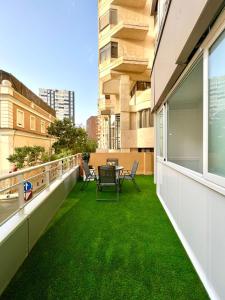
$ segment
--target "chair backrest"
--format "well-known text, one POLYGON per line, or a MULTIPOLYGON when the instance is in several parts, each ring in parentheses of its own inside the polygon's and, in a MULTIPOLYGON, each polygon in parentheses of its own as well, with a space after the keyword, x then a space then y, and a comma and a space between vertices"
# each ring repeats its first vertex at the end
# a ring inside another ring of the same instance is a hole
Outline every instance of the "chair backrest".
POLYGON ((86 177, 90 176, 91 174, 89 167, 87 163, 88 162, 83 161, 83 167, 85 174, 86 177))
POLYGON ((116 183, 116 170, 115 166, 99 166, 98 169, 98 173, 99 183, 116 183))
POLYGON ((139 162, 135 160, 133 163, 133 165, 131 171, 131 175, 133 178, 136 174, 136 172, 138 168, 139 162))
POLYGON ((119 164, 119 160, 116 158, 108 158, 106 161, 107 165, 111 165, 118 166, 119 164))

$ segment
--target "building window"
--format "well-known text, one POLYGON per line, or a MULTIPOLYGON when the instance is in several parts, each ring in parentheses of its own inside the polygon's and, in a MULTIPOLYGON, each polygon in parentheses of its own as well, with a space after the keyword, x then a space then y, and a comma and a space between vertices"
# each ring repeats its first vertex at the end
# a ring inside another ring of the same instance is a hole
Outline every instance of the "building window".
POLYGON ((108 25, 116 25, 117 23, 117 10, 115 9, 110 9, 109 11, 102 16, 100 17, 99 22, 99 30, 100 32, 104 30, 108 25))
POLYGON ((208 67, 208 74, 209 78, 208 83, 208 172, 220 176, 225 177, 225 67, 225 58, 224 54, 225 52, 225 32, 223 32, 217 40, 212 46, 209 50, 208 67))
POLYGON ((17 126, 20 127, 24 127, 24 111, 17 109, 17 126))
POLYGON ((145 109, 143 110, 138 112, 139 114, 139 128, 144 128, 153 127, 154 125, 154 118, 152 112, 151 114, 151 109, 145 109))
POLYGON ((111 42, 107 44, 107 45, 100 49, 100 63, 102 63, 111 59, 112 58, 118 58, 118 43, 116 42, 111 42))
POLYGON ((30 128, 31 130, 35 130, 36 128, 36 120, 35 116, 32 116, 31 114, 30 119, 30 128))
POLYGON ((149 82, 141 81, 137 81, 133 88, 132 89, 130 93, 131 98, 135 95, 137 91, 143 91, 147 89, 150 89, 151 87, 151 83, 149 82))
POLYGON ((199 172, 203 172, 203 59, 201 58, 191 70, 187 76, 183 80, 170 97, 168 101, 168 105, 167 126, 168 130, 167 143, 167 160, 195 171, 199 172))
POLYGON ((41 120, 41 133, 46 133, 45 121, 41 120))

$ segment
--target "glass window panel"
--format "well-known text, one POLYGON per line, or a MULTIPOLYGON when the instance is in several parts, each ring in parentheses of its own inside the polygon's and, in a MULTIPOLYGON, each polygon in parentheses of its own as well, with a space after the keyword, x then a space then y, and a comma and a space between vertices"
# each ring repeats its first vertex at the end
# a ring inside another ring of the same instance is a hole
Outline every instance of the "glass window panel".
POLYGON ((111 58, 118 58, 118 43, 116 42, 112 42, 111 45, 111 58))
POLYGON ((110 12, 110 24, 116 25, 117 23, 117 10, 115 9, 111 9, 110 12))
POLYGON ((209 54, 209 107, 208 124, 209 128, 208 137, 208 171, 214 174, 225 177, 225 33, 224 31, 211 48, 209 54))
POLYGON ((24 112, 19 110, 17 110, 17 126, 23 127, 24 125, 24 112))
POLYGON ((100 63, 102 63, 106 61, 111 59, 112 58, 117 58, 118 56, 118 43, 116 42, 112 42, 108 44, 104 47, 100 49, 100 63))
POLYGON ((167 146, 168 154, 168 160, 182 166, 198 172, 202 172, 203 166, 203 62, 202 57, 199 61, 191 70, 168 100, 168 142, 167 146))

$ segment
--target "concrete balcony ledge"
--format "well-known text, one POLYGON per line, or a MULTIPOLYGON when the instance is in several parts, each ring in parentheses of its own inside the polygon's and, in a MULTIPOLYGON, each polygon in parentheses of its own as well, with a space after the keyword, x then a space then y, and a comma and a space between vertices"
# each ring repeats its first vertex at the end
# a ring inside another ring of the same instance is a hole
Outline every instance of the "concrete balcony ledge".
POLYGON ((141 8, 145 7, 147 0, 111 0, 111 5, 126 6, 128 7, 141 8))
POLYGON ((124 72, 132 72, 141 73, 147 70, 149 61, 148 59, 136 57, 128 56, 122 56, 114 60, 111 64, 111 70, 115 71, 124 72))
POLYGON ((109 99, 99 99, 98 106, 99 110, 102 115, 106 115, 110 114, 111 108, 111 100, 109 99))
POLYGON ((141 110, 151 108, 151 101, 149 100, 145 101, 142 101, 144 102, 134 104, 130 103, 130 112, 137 112, 141 110))
POLYGON ((111 37, 113 38, 126 39, 139 40, 141 41, 145 39, 149 29, 149 26, 146 24, 139 24, 135 22, 121 22, 115 26, 112 30, 111 33, 111 37))

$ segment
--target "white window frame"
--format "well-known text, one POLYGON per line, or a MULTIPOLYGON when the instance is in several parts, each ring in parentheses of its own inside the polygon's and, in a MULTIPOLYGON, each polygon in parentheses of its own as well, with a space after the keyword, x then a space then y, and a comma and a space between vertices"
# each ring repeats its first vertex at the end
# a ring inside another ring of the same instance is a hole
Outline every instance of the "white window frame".
MULTIPOLYGON (((168 143, 168 131, 167 133, 168 127, 167 129, 168 123, 168 110, 169 106, 168 102, 170 98, 183 83, 188 77, 202 58, 203 62, 203 77, 204 75, 204 53, 202 48, 200 48, 200 49, 196 54, 183 72, 171 91, 169 93, 166 99, 166 103, 165 105, 166 113, 165 111, 166 117, 166 126, 165 130, 166 134, 165 146, 166 152, 166 158, 163 160, 168 162, 171 166, 172 165, 176 166, 176 169, 186 170, 187 172, 191 172, 191 174, 193 174, 198 175, 202 177, 203 175, 203 169, 202 172, 195 171, 186 167, 177 164, 169 160, 168 159, 167 153, 168 143)), ((203 79, 203 98, 204 96, 204 77, 203 79)), ((204 123, 204 106, 203 108, 203 125, 204 123)), ((202 158, 204 163, 204 151, 202 153, 202 158)), ((203 130, 203 140, 204 138, 204 128, 203 130)), ((204 105, 204 98, 203 100, 203 107, 204 105)), ((203 144, 203 148, 204 150, 204 145, 203 144)))
POLYGON ((17 118, 16 122, 18 127, 24 128, 24 111, 23 111, 19 109, 17 109, 17 118), (23 117, 22 118, 22 124, 19 123, 19 113, 22 113, 23 117))
POLYGON ((208 116, 209 108, 209 88, 208 84, 209 66, 209 51, 210 49, 224 31, 225 29, 225 23, 223 23, 223 25, 218 27, 217 29, 213 36, 206 43, 204 50, 203 75, 204 77, 203 83, 204 81, 203 92, 203 134, 204 132, 203 141, 203 174, 204 178, 210 181, 223 187, 225 187, 225 177, 220 176, 209 172, 208 169, 208 158, 209 142, 208 138, 209 128, 208 116))
POLYGON ((30 130, 31 130, 35 131, 36 129, 36 117, 32 115, 30 115, 30 130), (34 127, 32 127, 32 118, 34 121, 34 127))
POLYGON ((162 161, 166 161, 167 159, 167 103, 165 104, 163 104, 159 110, 158 109, 156 120, 156 133, 158 142, 156 144, 157 149, 156 150, 156 155, 158 160, 162 161), (163 154, 161 157, 159 153, 160 152, 159 149, 160 146, 158 137, 159 127, 158 129, 159 123, 159 115, 162 111, 163 115, 163 150, 163 154))
POLYGON ((165 100, 165 104, 157 111, 157 117, 162 108, 164 111, 164 130, 163 157, 158 156, 158 136, 156 133, 157 139, 156 145, 157 149, 156 155, 157 161, 162 162, 178 171, 200 182, 209 187, 225 194, 224 187, 225 189, 225 177, 213 174, 208 171, 208 99, 208 68, 209 50, 219 37, 223 33, 225 29, 225 11, 220 18, 217 20, 214 26, 204 41, 201 46, 187 66, 174 86, 168 94, 165 100), (192 170, 182 166, 180 166, 173 162, 167 161, 167 143, 168 139, 167 132, 167 120, 168 106, 167 102, 171 96, 187 75, 200 58, 203 55, 203 172, 201 173, 192 170))
POLYGON ((46 132, 45 121, 41 120, 41 133, 45 134, 46 132), (43 131, 43 127, 44 125, 44 129, 43 131))

